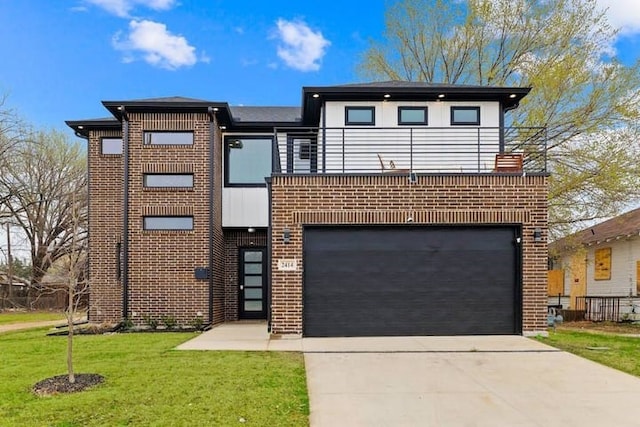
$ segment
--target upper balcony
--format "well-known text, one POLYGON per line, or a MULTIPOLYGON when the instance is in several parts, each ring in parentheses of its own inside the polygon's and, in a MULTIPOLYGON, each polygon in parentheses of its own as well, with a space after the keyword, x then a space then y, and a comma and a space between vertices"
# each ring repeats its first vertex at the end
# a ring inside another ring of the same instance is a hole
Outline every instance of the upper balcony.
POLYGON ((273 149, 274 173, 293 174, 363 174, 386 173, 449 174, 497 174, 506 173, 529 174, 547 174, 547 133, 545 128, 537 127, 464 127, 404 127, 382 128, 378 127, 308 128, 276 128, 273 149))

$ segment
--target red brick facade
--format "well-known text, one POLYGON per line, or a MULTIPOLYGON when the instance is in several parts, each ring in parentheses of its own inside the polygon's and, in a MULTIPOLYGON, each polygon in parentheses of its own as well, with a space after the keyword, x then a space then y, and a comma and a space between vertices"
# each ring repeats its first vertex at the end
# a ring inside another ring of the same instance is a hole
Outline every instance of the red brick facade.
POLYGON ((122 229, 123 191, 123 155, 101 155, 101 137, 121 137, 121 130, 92 131, 88 143, 90 200, 89 205, 89 274, 90 286, 89 319, 93 322, 118 322, 122 317, 122 285, 117 276, 118 272, 116 246, 121 242, 122 229))
POLYGON ((406 176, 375 175, 370 176, 273 176, 271 185, 272 203, 272 271, 271 294, 272 313, 271 324, 272 332, 278 334, 301 334, 303 305, 302 296, 302 243, 303 225, 320 224, 405 224, 408 217, 413 218, 413 224, 521 224, 523 237, 522 248, 523 263, 522 274, 522 316, 523 334, 546 331, 547 209, 547 184, 545 176, 501 176, 497 175, 419 176, 416 184, 409 183, 406 176), (277 259, 298 259, 298 271, 277 271, 277 259), (543 230, 543 242, 534 242, 533 234, 535 228, 543 230), (282 238, 285 227, 291 232, 290 243, 285 244, 282 238))
MULTIPOLYGON (((208 114, 166 114, 132 113, 129 122, 129 209, 128 234, 129 238, 128 315, 134 323, 143 324, 145 316, 158 319, 164 316, 172 316, 183 326, 198 317, 216 323, 224 321, 224 241, 221 224, 221 184, 222 158, 214 155, 214 184, 213 227, 213 319, 209 319, 209 281, 195 278, 194 270, 199 267, 209 268, 209 160, 210 120, 208 114), (194 224, 192 231, 143 231, 143 216, 164 216, 181 215, 193 216, 194 224), (194 173, 194 188, 143 188, 144 173, 194 173), (177 130, 194 132, 193 146, 143 145, 144 131, 161 131, 177 130)), ((96 322, 117 322, 123 318, 123 283, 117 279, 116 245, 122 241, 124 156, 104 156, 100 154, 100 136, 105 136, 104 132, 93 132, 89 142, 90 186, 90 278, 91 282, 90 319, 96 322)), ((220 133, 215 126, 214 153, 222 153, 220 133)))

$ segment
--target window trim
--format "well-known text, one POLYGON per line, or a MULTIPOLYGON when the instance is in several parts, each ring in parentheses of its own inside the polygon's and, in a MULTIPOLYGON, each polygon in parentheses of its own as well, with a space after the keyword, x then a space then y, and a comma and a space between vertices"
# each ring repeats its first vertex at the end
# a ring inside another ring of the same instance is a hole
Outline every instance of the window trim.
POLYGON ((184 131, 180 130, 143 130, 143 146, 148 147, 193 147, 195 144, 195 136, 193 130, 188 130, 184 131), (178 143, 176 144, 162 144, 147 142, 149 134, 191 134, 191 142, 187 144, 178 143))
POLYGON ((266 180, 264 183, 237 183, 235 182, 231 183, 229 179, 230 167, 229 169, 230 153, 231 149, 229 145, 229 140, 269 140, 271 148, 271 173, 273 173, 274 168, 273 149, 274 139, 273 135, 245 135, 238 134, 234 135, 225 135, 224 140, 224 187, 233 188, 233 187, 242 188, 261 188, 267 186, 266 180))
POLYGON ((194 219, 193 215, 146 215, 142 217, 142 225, 143 231, 152 232, 157 232, 155 231, 164 232, 189 232, 194 230, 194 219), (191 220, 191 228, 147 228, 147 218, 190 218, 191 220))
POLYGON ((344 119, 345 123, 345 126, 375 126, 375 106, 345 106, 345 115, 344 119), (349 121, 349 110, 371 111, 371 121, 367 122, 355 122, 349 121))
POLYGON ((100 154, 103 156, 122 156, 124 151, 124 142, 122 137, 110 136, 102 136, 104 137, 100 137, 100 154), (104 140, 120 140, 121 145, 120 146, 120 152, 118 153, 105 153, 104 150, 104 140))
POLYGON ((453 126, 480 126, 481 119, 480 112, 480 106, 450 106, 450 124, 453 126), (454 119, 454 115, 456 110, 467 111, 477 111, 477 121, 471 122, 456 122, 454 119))
POLYGON ((195 179, 193 173, 157 173, 143 173, 142 182, 144 190, 145 189, 159 190, 166 189, 172 189, 189 190, 194 188, 195 184, 195 179), (156 185, 152 186, 148 185, 147 180, 148 176, 191 176, 191 186, 158 186, 156 185))
POLYGON ((423 126, 428 125, 428 106, 398 106, 397 111, 397 122, 399 126, 418 126, 422 125, 423 126), (420 111, 418 110, 424 111, 424 121, 420 122, 407 122, 402 120, 402 111, 407 111, 412 111, 420 111))

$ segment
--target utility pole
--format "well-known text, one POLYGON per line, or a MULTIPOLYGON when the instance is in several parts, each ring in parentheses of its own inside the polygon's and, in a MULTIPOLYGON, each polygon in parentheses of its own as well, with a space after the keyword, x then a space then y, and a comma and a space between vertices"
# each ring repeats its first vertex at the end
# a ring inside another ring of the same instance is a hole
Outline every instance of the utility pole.
POLYGON ((12 281, 13 271, 13 263, 11 251, 10 227, 10 223, 8 221, 6 224, 7 242, 7 264, 8 286, 8 297, 11 304, 12 304, 12 297, 13 285, 12 281))

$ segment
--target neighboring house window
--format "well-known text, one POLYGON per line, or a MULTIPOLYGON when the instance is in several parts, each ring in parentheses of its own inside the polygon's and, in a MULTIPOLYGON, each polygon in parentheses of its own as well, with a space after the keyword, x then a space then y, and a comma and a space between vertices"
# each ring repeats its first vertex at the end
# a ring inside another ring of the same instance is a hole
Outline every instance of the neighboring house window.
POLYGON ((193 216, 145 216, 143 219, 143 226, 144 230, 193 230, 193 216))
POLYGON ((459 107, 451 106, 451 125, 480 125, 480 107, 459 107))
POLYGON ((375 107, 356 107, 347 106, 345 109, 345 125, 375 125, 375 107))
POLYGON ((265 178, 271 176, 272 170, 272 149, 273 141, 271 137, 247 137, 229 136, 225 138, 226 155, 225 160, 225 184, 231 186, 266 186, 265 178))
POLYGON ((193 174, 144 174, 143 181, 144 187, 151 188, 193 188, 193 174))
POLYGON ((398 125, 428 125, 428 107, 413 107, 400 106, 398 109, 398 125))
POLYGON ((123 142, 122 138, 109 137, 101 138, 101 154, 112 155, 121 155, 123 152, 123 142))
POLYGON ((595 280, 611 280, 611 264, 612 250, 611 246, 606 248, 595 249, 594 276, 595 280))
POLYGON ((193 145, 193 132, 173 132, 151 131, 146 131, 144 134, 144 145, 193 145))

